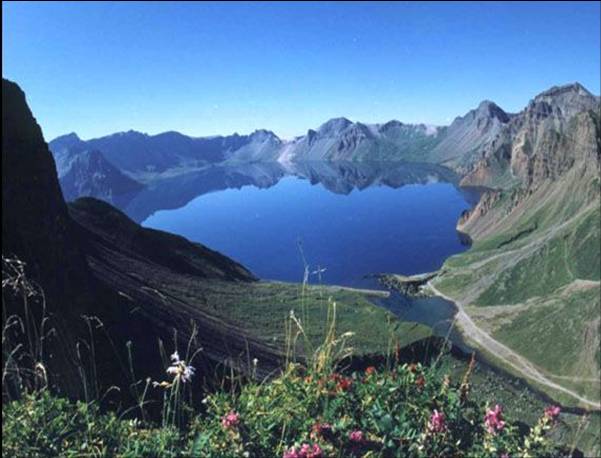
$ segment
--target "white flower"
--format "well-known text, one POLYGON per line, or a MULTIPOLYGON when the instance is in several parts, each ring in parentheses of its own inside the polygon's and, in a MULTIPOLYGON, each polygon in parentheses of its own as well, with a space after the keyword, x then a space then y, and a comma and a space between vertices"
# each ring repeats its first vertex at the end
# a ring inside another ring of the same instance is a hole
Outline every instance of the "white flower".
POLYGON ((182 376, 182 380, 185 382, 187 381, 191 381, 192 376, 195 374, 195 368, 192 366, 185 366, 182 376))
POLYGON ((186 382, 191 381, 192 376, 195 374, 195 369, 192 365, 187 365, 184 360, 180 360, 177 350, 170 356, 172 363, 166 370, 167 374, 173 375, 175 381, 179 381, 186 382))

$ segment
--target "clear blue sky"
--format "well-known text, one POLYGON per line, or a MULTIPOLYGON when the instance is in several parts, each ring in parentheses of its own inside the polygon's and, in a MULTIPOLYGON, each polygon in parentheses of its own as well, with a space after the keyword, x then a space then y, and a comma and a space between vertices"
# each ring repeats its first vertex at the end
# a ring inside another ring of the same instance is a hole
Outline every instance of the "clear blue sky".
POLYGON ((518 111, 537 93, 553 85, 579 81, 597 95, 600 91, 600 2, 459 4, 405 3, 90 3, 2 2, 2 75, 21 84, 47 139, 75 130, 84 139, 130 129, 153 133, 174 129, 190 135, 246 133, 258 128, 268 128, 285 138, 299 135, 332 117, 341 116, 366 122, 384 122, 393 118, 406 122, 446 124, 487 98, 509 111, 518 111))

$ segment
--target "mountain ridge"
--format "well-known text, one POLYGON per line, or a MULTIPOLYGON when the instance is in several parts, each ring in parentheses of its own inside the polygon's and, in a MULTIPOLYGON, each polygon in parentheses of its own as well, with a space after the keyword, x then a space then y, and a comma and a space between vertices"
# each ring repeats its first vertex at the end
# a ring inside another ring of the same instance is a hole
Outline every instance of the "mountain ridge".
POLYGON ((506 150, 507 138, 513 136, 519 119, 523 121, 525 112, 538 119, 552 114, 570 117, 598 103, 599 99, 578 83, 552 87, 533 97, 522 111, 509 114, 491 100, 483 100, 479 105, 462 116, 457 116, 449 126, 434 126, 423 124, 409 124, 394 120, 379 124, 354 122, 344 117, 333 118, 291 140, 283 140, 270 130, 258 129, 247 135, 232 134, 207 137, 192 137, 173 131, 151 135, 131 130, 83 141, 74 133, 58 137, 48 144, 57 161, 60 176, 64 175, 66 166, 61 158, 67 152, 72 155, 83 149, 95 149, 101 152, 104 158, 127 176, 143 184, 149 183, 166 176, 172 176, 215 164, 234 162, 274 161, 279 162, 326 161, 393 161, 430 162, 444 165, 467 177, 466 184, 507 187, 515 184, 507 170, 507 161, 511 152, 506 150), (489 167, 496 168, 494 175, 507 175, 507 179, 491 182, 487 177, 489 167))

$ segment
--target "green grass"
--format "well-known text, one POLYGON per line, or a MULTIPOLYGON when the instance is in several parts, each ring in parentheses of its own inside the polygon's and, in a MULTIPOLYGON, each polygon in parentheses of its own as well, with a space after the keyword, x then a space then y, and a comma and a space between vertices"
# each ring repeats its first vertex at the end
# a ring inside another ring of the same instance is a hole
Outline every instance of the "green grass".
MULTIPOLYGON (((352 345, 357 355, 386 352, 392 342, 405 346, 431 335, 431 329, 418 323, 400 321, 390 312, 373 304, 365 295, 357 292, 332 287, 308 286, 304 292, 301 284, 271 282, 239 283, 212 281, 199 281, 193 286, 199 290, 190 290, 191 297, 196 298, 200 295, 206 299, 202 306, 213 311, 229 321, 233 321, 246 330, 282 348, 285 340, 285 321, 292 310, 301 321, 311 341, 314 345, 322 341, 326 331, 326 322, 329 300, 334 301, 337 306, 337 332, 356 332, 352 345)), ((163 287, 168 291, 170 284, 163 287)))
POLYGON ((96 403, 73 402, 51 395, 47 390, 26 395, 21 400, 3 404, 2 415, 2 455, 6 456, 27 458, 46 457, 111 457, 116 456, 125 458, 146 457, 172 457, 179 456, 183 445, 179 432, 175 429, 142 424, 134 420, 120 420, 115 413, 101 414, 96 403))
MULTIPOLYGON (((601 305, 599 295, 600 291, 599 286, 585 290, 571 293, 568 297, 533 306, 517 314, 510 323, 506 324, 493 334, 496 339, 508 343, 510 347, 552 374, 588 377, 599 377, 601 366, 594 367, 598 341, 594 340, 594 335, 599 336, 601 329, 597 320, 597 329, 586 330, 592 323, 589 317, 598 315, 601 305)), ((599 383, 590 387, 592 399, 599 399, 599 383)))
POLYGON ((600 280, 600 257, 599 242, 601 237, 600 232, 600 216, 599 209, 595 208, 560 232, 553 238, 539 248, 530 255, 513 266, 502 271, 491 286, 482 293, 476 301, 477 305, 490 305, 519 303, 536 296, 546 296, 554 293, 558 289, 576 279, 600 280))

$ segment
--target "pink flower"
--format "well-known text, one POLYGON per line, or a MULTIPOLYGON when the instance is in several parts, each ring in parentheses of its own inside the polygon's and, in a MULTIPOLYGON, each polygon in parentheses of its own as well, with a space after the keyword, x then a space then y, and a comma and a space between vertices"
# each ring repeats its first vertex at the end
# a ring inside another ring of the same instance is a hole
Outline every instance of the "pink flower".
POLYGON ((502 412, 502 407, 497 404, 494 409, 489 409, 486 414, 484 419, 486 427, 489 433, 495 434, 503 429, 505 425, 505 421, 503 421, 502 412))
POLYGON ((283 458, 323 458, 323 452, 319 445, 315 443, 316 444, 311 445, 307 443, 304 443, 299 450, 295 447, 292 447, 283 453, 283 458))
POLYGON ((238 425, 240 421, 239 414, 233 410, 223 417, 222 418, 222 426, 226 429, 228 429, 234 427, 238 425))
POLYGON ((349 433, 349 439, 351 442, 358 443, 363 443, 364 439, 364 436, 362 431, 358 430, 355 430, 349 433))
POLYGON ((432 414, 428 425, 428 429, 432 432, 437 433, 441 433, 446 430, 445 417, 443 412, 439 412, 435 409, 432 414))
POLYGON ((549 406, 544 409, 544 416, 553 421, 557 418, 561 410, 560 407, 556 406, 549 406))
POLYGON ((503 453, 500 458, 510 458, 509 454, 507 453, 503 453))
POLYGON ((284 452, 283 457, 284 458, 300 458, 298 453, 294 446, 290 448, 290 449, 284 452))
POLYGON ((323 452, 322 450, 318 444, 313 444, 312 450, 311 452, 307 454, 307 458, 322 458, 323 456, 323 452))

